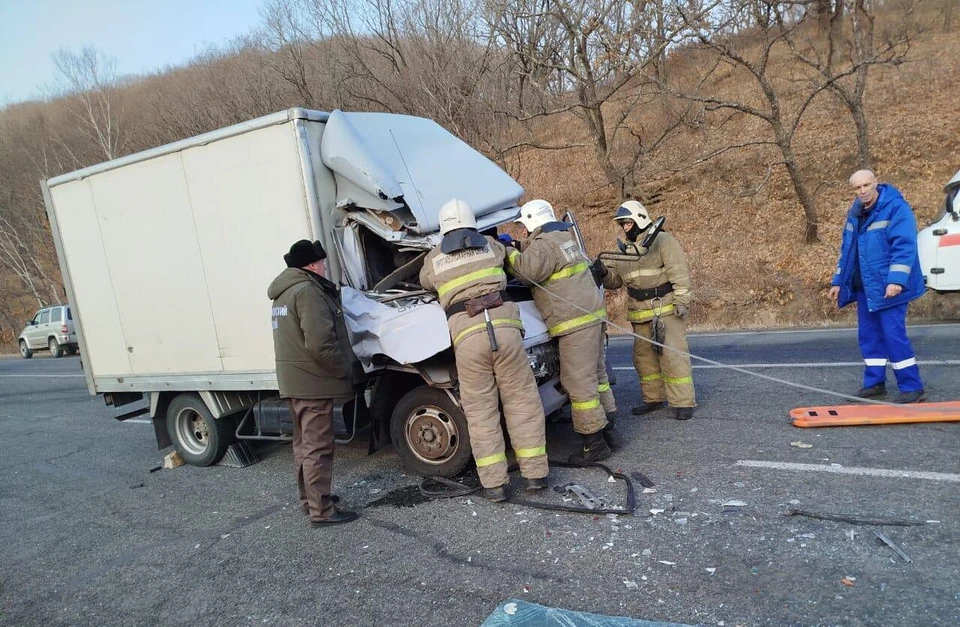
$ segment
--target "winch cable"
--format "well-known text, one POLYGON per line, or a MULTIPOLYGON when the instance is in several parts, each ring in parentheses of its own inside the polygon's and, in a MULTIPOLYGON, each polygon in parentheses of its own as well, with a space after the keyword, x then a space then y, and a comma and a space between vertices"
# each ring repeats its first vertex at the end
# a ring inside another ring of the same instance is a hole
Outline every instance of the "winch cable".
MULTIPOLYGON (((619 515, 632 515, 636 508, 636 497, 632 481, 623 473, 611 470, 608 466, 600 463, 574 464, 557 460, 549 460, 549 466, 559 468, 588 468, 595 467, 604 470, 608 476, 623 481, 626 486, 626 506, 622 508, 590 508, 582 506, 552 504, 518 497, 508 497, 506 502, 517 505, 553 511, 602 515, 612 514, 619 515)), ((471 487, 444 477, 435 476, 426 478, 419 484, 419 490, 422 495, 432 499, 449 498, 456 498, 470 495, 482 491, 482 486, 471 487), (434 482, 447 486, 451 490, 432 490, 427 487, 429 482, 434 482)), ((514 472, 518 470, 518 466, 512 465, 507 472, 514 472)))
MULTIPOLYGON (((644 337, 607 319, 605 324, 630 336, 697 361, 712 365, 718 368, 730 370, 772 382, 800 389, 856 402, 863 403, 865 399, 852 395, 816 387, 749 370, 739 366, 723 363, 674 348, 655 341, 651 338, 644 337)), ((511 273, 524 281, 541 289, 546 293, 555 298, 586 314, 592 314, 593 312, 551 291, 541 283, 528 278, 514 268, 510 268, 511 273)), ((903 404, 870 399, 870 404, 881 405, 892 407, 905 408, 903 404)), ((926 411, 943 411, 929 409, 925 410, 921 405, 911 405, 911 411, 921 412, 926 411)))

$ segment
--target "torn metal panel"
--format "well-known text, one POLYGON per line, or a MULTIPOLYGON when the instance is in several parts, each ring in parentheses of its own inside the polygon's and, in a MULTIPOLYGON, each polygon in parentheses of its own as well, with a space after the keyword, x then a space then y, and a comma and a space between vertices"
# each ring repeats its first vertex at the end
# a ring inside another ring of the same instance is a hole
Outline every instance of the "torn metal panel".
POLYGON ((354 352, 367 372, 376 369, 371 362, 376 355, 383 355, 400 364, 416 364, 447 349, 451 344, 444 311, 438 304, 430 303, 398 308, 379 302, 350 287, 343 287, 341 293, 345 321, 350 332, 354 352))
POLYGON ((408 116, 377 113, 345 113, 338 110, 330 114, 321 143, 321 159, 336 175, 338 183, 337 203, 341 208, 349 205, 396 212, 410 231, 420 234, 432 233, 439 228, 438 212, 441 205, 451 198, 462 198, 472 206, 481 224, 487 223, 482 217, 502 211, 514 212, 524 189, 494 163, 431 120, 408 116))

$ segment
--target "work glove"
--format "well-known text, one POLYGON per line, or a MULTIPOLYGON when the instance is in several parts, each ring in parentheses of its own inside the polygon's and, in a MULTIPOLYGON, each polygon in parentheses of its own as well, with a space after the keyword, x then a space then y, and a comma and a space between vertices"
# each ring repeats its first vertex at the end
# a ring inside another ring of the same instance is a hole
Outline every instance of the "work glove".
POLYGON ((608 273, 608 270, 601 260, 597 259, 590 267, 591 272, 597 286, 601 286, 604 278, 608 273))
POLYGON ((684 305, 677 304, 675 307, 675 315, 680 318, 684 319, 688 316, 689 312, 688 306, 684 305))

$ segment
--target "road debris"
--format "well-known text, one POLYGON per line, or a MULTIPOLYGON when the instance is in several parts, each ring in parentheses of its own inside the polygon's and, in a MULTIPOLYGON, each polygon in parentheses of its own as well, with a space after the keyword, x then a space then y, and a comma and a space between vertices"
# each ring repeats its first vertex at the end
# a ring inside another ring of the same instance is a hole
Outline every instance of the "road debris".
POLYGON ((855 578, 851 577, 845 577, 840 580, 840 583, 850 587, 855 587, 855 578))
POLYGON ((655 485, 651 479, 642 473, 638 471, 633 471, 629 475, 639 482, 641 486, 648 489, 653 488, 655 485))
POLYGON ((884 534, 878 531, 874 531, 876 537, 893 550, 902 558, 908 563, 912 563, 913 560, 901 549, 891 540, 884 534))
POLYGON ((184 465, 184 461, 177 451, 173 451, 165 456, 163 462, 163 469, 172 469, 184 465))
POLYGON ((803 441, 795 441, 790 443, 790 446, 797 448, 806 449, 812 448, 813 446, 812 444, 801 442, 803 441))
POLYGON ((671 566, 675 566, 676 562, 669 561, 665 560, 659 560, 658 563, 661 564, 671 566))
POLYGON ((518 607, 516 603, 507 603, 504 607, 504 612, 508 615, 512 616, 516 614, 518 607))
POLYGON ((637 589, 638 585, 636 581, 628 580, 624 579, 623 584, 629 589, 637 589))
POLYGON ((712 567, 707 567, 709 568, 705 568, 705 570, 708 574, 713 575, 716 573, 717 569, 718 568, 712 567))
POLYGON ((746 506, 747 504, 746 502, 739 500, 732 500, 721 503, 724 511, 739 511, 739 509, 746 506))
POLYGON ((864 515, 821 512, 817 512, 795 508, 788 508, 784 515, 793 516, 801 516, 825 520, 840 522, 846 522, 851 524, 866 525, 905 526, 919 526, 925 524, 923 521, 891 517, 870 516, 864 515))

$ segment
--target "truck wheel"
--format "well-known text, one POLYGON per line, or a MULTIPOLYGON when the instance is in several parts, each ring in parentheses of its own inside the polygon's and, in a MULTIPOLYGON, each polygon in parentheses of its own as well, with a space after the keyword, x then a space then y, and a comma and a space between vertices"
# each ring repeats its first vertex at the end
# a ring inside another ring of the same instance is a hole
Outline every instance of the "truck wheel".
POLYGON ((188 463, 195 466, 209 466, 219 461, 235 438, 234 421, 229 418, 216 420, 200 398, 194 394, 182 394, 175 397, 168 406, 166 424, 169 437, 180 456, 188 463))
POLYGON ((452 477, 460 473, 471 459, 471 449, 466 419, 461 409, 454 404, 445 391, 427 386, 420 386, 405 394, 396 405, 391 417, 391 437, 398 454, 405 466, 420 475, 452 477))
POLYGON ((59 358, 63 355, 63 351, 60 345, 55 338, 50 338, 48 342, 48 347, 51 354, 54 358, 59 358))
POLYGON ((20 340, 19 343, 20 352, 21 356, 25 359, 29 359, 33 356, 33 352, 28 346, 25 340, 20 340))

